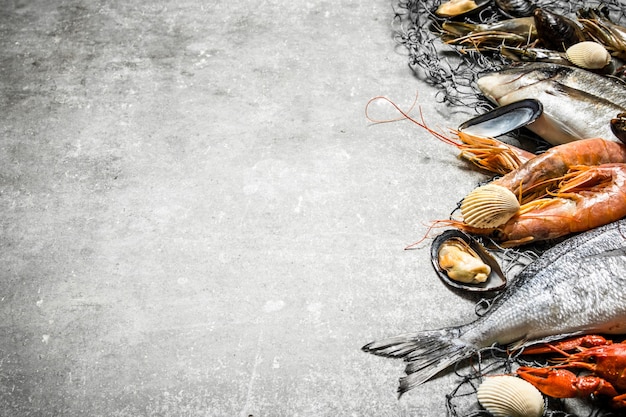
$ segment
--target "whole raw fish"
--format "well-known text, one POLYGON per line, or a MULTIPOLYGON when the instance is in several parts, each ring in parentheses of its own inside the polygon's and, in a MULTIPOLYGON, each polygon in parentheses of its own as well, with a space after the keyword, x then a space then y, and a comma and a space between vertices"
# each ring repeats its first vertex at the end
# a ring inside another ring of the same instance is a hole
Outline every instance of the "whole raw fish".
POLYGON ((538 100, 543 104, 543 115, 526 127, 550 143, 556 145, 580 139, 601 137, 605 139, 618 141, 611 131, 610 120, 626 110, 626 84, 617 78, 607 77, 574 67, 548 63, 528 63, 485 75, 477 79, 477 86, 488 99, 500 106, 531 97, 538 100))
POLYGON ((363 347, 364 351, 387 357, 403 358, 407 361, 406 376, 400 379, 399 395, 423 383, 450 366, 475 354, 479 349, 496 344, 514 347, 552 340, 571 335, 594 333, 619 334, 626 332, 626 232, 626 220, 621 220, 568 239, 550 249, 520 272, 510 286, 500 295, 486 314, 473 322, 465 325, 402 335, 370 343, 363 347))

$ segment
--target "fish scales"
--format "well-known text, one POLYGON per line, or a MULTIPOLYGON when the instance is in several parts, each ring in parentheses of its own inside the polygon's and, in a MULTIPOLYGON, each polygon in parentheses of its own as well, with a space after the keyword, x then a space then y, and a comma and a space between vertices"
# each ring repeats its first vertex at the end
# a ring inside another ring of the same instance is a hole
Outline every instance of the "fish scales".
POLYGON ((381 356, 403 358, 408 362, 405 370, 406 374, 400 381, 400 394, 424 382, 455 363, 474 355, 479 349, 496 344, 517 347, 529 344, 553 340, 572 335, 595 333, 618 334, 626 332, 626 258, 626 220, 621 220, 566 239, 550 249, 520 272, 506 290, 499 296, 485 315, 466 325, 407 334, 373 342, 363 347, 365 351, 381 356))
POLYGON ((478 87, 489 100, 501 106, 527 98, 535 98, 541 102, 544 110, 542 116, 526 127, 554 145, 561 144, 575 140, 596 137, 612 140, 617 140, 611 131, 610 120, 626 110, 626 84, 620 80, 600 75, 578 68, 547 63, 531 63, 517 66, 497 72, 484 75, 477 80, 478 87))

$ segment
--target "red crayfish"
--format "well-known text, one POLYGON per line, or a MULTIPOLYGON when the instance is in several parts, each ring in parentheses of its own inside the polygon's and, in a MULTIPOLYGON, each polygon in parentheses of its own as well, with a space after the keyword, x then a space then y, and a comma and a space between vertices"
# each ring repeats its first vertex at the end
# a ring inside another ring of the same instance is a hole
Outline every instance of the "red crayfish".
POLYGON ((525 349, 523 354, 546 354, 555 351, 563 356, 558 364, 542 368, 537 368, 522 366, 517 371, 518 375, 535 386, 544 394, 556 398, 565 398, 584 397, 592 395, 607 396, 611 398, 611 405, 616 408, 626 408, 626 343, 615 343, 600 336, 590 335, 567 340, 557 343, 538 346, 525 349), (579 376, 566 368, 588 370, 589 374, 579 376))

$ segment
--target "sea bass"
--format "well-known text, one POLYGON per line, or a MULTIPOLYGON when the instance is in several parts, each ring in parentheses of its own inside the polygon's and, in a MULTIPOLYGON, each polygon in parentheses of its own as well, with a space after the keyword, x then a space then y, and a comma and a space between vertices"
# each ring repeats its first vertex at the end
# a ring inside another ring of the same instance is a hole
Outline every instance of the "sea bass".
POLYGON ((574 67, 548 63, 528 63, 485 75, 477 79, 477 86, 490 101, 501 106, 524 99, 531 98, 539 100, 543 106, 543 115, 526 127, 553 145, 570 142, 574 140, 599 137, 609 140, 619 141, 611 132, 610 121, 620 113, 626 112, 626 83, 616 78, 607 77, 574 67))
POLYGON ((621 220, 575 236, 556 245, 522 270, 506 290, 499 296, 485 315, 466 325, 407 334, 369 343, 362 348, 366 352, 386 357, 401 358, 408 362, 398 390, 400 395, 431 378, 455 363, 472 356, 480 349, 496 344, 516 348, 530 344, 549 341, 568 336, 593 333, 616 334, 626 333, 626 239, 626 220, 621 220))

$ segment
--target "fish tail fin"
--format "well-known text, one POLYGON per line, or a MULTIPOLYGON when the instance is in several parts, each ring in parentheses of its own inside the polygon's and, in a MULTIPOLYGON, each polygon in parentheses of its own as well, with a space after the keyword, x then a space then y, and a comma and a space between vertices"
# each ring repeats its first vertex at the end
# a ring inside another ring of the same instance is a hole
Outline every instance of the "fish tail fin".
POLYGON ((405 371, 406 375, 401 378, 398 390, 399 396, 432 378, 437 374, 452 365, 473 355, 477 351, 477 347, 458 338, 462 332, 460 327, 451 328, 400 335, 386 339, 372 342, 362 347, 363 351, 380 356, 395 358, 403 358, 407 363, 405 371))

